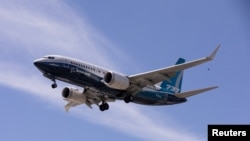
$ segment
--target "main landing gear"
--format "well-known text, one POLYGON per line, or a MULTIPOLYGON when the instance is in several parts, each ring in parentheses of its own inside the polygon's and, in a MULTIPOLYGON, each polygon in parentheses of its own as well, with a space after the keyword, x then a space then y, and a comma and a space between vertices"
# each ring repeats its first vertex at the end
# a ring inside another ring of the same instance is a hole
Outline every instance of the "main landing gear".
POLYGON ((107 103, 102 103, 99 107, 100 111, 104 111, 109 109, 109 104, 107 103))
POLYGON ((101 97, 101 100, 102 102, 99 106, 100 111, 104 111, 109 109, 109 105, 106 101, 108 98, 108 96, 104 95, 101 97))
POLYGON ((135 101, 134 100, 134 96, 130 95, 129 95, 125 97, 124 98, 124 102, 127 103, 135 101))
MULTIPOLYGON (((104 111, 109 109, 109 105, 104 99, 103 97, 102 100, 103 98, 102 103, 103 104, 99 105, 99 107, 100 111, 104 111)), ((128 95, 125 97, 124 98, 125 103, 133 102, 134 100, 134 96, 132 95, 128 95)))

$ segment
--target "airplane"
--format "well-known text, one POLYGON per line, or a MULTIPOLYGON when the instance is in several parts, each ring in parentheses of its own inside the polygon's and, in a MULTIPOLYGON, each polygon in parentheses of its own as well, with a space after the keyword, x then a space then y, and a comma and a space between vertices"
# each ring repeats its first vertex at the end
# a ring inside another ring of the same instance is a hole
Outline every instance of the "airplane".
POLYGON ((62 81, 82 88, 84 90, 80 90, 74 87, 68 86, 64 88, 61 93, 63 98, 67 101, 66 105, 64 107, 66 112, 68 112, 70 108, 78 105, 85 104, 91 109, 93 105, 97 105, 101 111, 109 110, 109 106, 108 102, 113 102, 116 100, 124 100, 125 104, 131 102, 144 105, 171 105, 186 102, 188 97, 217 88, 219 86, 214 86, 183 92, 181 92, 183 73, 184 70, 207 62, 213 60, 220 46, 219 44, 209 56, 188 62, 185 62, 185 59, 181 58, 178 59, 175 65, 142 73, 131 75, 123 75, 123 74, 76 59, 59 55, 47 55, 41 58, 34 60, 33 64, 42 72, 43 76, 53 81, 51 87, 56 89, 57 85, 56 80, 62 81))

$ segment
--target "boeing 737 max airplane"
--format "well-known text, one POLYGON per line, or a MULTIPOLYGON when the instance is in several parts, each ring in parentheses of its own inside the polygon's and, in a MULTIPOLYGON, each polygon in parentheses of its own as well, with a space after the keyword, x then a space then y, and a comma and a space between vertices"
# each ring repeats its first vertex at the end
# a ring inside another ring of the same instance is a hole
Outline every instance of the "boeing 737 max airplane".
POLYGON ((179 58, 175 65, 168 67, 151 71, 133 75, 124 75, 92 64, 68 57, 57 55, 49 55, 41 58, 34 61, 34 65, 43 73, 43 75, 53 81, 52 88, 57 88, 56 80, 58 80, 82 87, 83 91, 72 87, 65 87, 62 91, 62 96, 67 102, 64 109, 67 111, 72 107, 82 104, 86 104, 91 109, 93 104, 99 106, 100 110, 103 111, 110 109, 108 103, 117 100, 123 100, 127 103, 132 102, 147 105, 168 105, 186 102, 188 97, 207 91, 217 88, 217 86, 214 86, 185 92, 181 92, 183 73, 184 70, 204 63, 213 60, 220 46, 219 46, 207 57, 201 58, 193 61, 187 62, 183 59, 179 58))

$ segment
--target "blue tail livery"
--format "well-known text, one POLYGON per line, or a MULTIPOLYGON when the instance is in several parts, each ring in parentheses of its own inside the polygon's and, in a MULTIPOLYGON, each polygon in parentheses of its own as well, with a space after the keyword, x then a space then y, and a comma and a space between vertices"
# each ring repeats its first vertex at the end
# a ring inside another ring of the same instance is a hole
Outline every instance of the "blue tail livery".
MULTIPOLYGON (((169 93, 170 94, 180 93, 181 91, 182 82, 183 76, 183 70, 181 71, 176 72, 174 76, 170 77, 170 79, 164 80, 159 84, 157 85, 160 85, 162 91, 165 91, 169 93)), ((175 65, 177 65, 185 63, 185 59, 181 58, 179 58, 175 65)))

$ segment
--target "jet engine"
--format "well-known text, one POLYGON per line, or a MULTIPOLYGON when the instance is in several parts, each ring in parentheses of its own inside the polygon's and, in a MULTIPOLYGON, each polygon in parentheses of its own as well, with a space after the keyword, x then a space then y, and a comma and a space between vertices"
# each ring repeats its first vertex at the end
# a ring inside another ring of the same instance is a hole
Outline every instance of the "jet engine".
POLYGON ((62 91, 62 96, 66 99, 64 100, 75 102, 81 104, 81 103, 85 103, 86 99, 86 95, 82 94, 84 93, 75 88, 69 87, 65 87, 62 91))
POLYGON ((121 90, 126 90, 129 86, 130 82, 129 84, 129 79, 127 77, 117 73, 113 72, 107 72, 104 77, 104 81, 105 85, 106 85, 111 88, 121 90))

